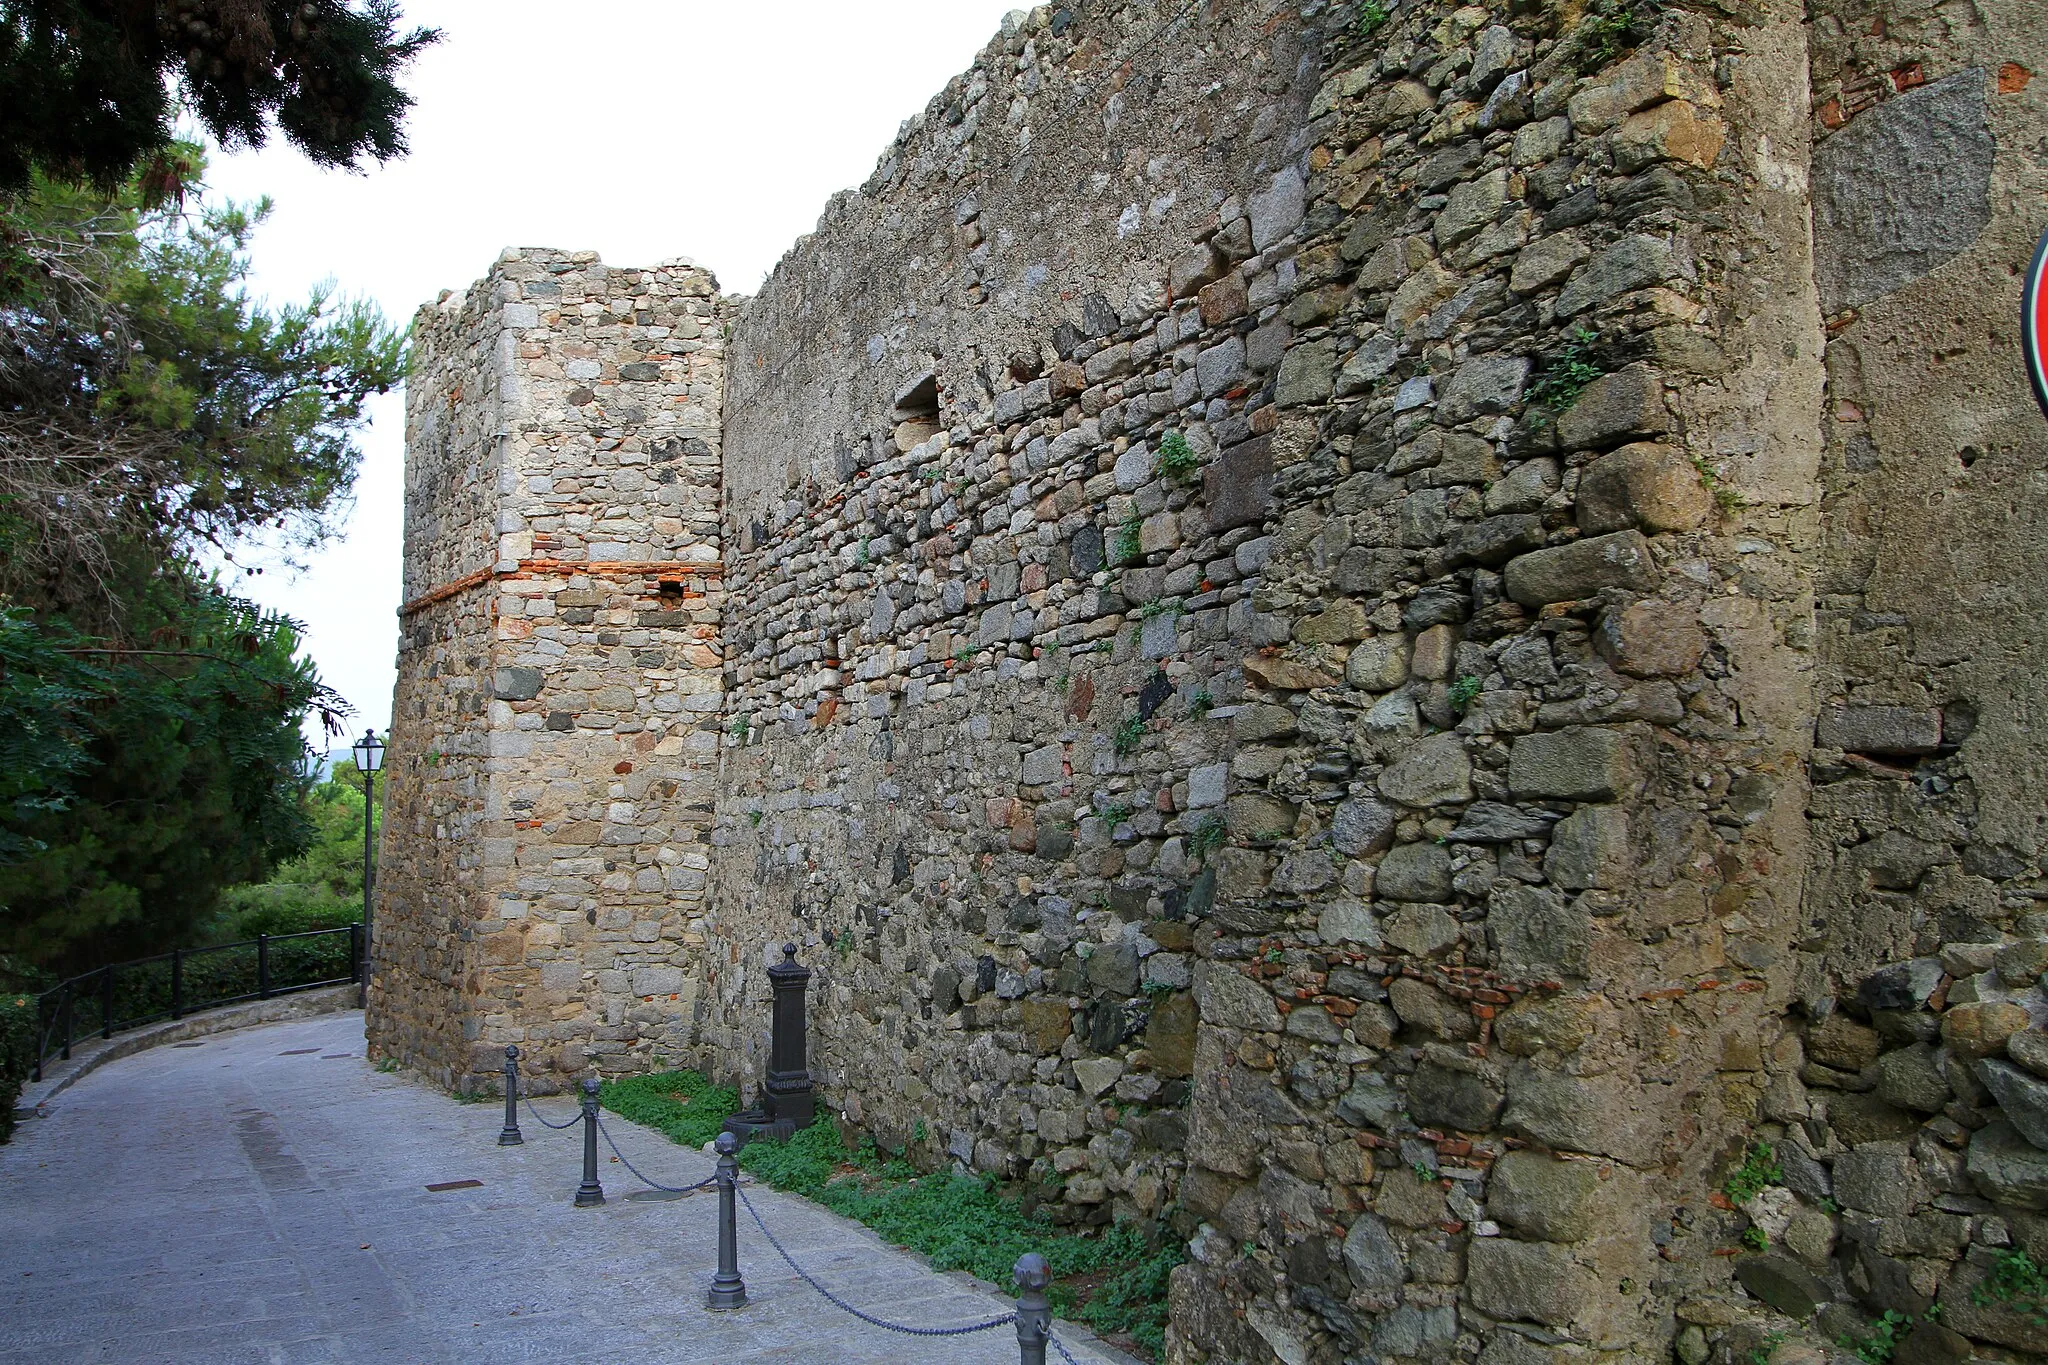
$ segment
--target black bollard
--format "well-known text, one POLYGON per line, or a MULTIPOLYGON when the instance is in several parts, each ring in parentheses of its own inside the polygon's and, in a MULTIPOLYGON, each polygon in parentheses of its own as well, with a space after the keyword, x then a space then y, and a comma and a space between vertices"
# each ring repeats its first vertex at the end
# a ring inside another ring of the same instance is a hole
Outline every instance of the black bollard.
POLYGON ((739 1139, 731 1132, 721 1132, 714 1143, 719 1154, 716 1171, 719 1198, 718 1221, 718 1268, 707 1296, 707 1307, 716 1310, 741 1308, 746 1304, 746 1289, 739 1270, 736 1241, 736 1217, 738 1166, 735 1154, 739 1146, 739 1139))
POLYGON ((597 1175, 598 1147, 599 1079, 592 1077, 584 1080, 582 1105, 584 1124, 583 1180, 574 1197, 574 1207, 589 1207, 603 1205, 606 1199, 597 1175))
POLYGON ((520 1145, 524 1142, 517 1121, 517 1106, 519 1090, 518 1058, 519 1051, 516 1045, 508 1045, 504 1051, 504 1078, 505 1112, 504 1126, 497 1140, 499 1146, 520 1145))
POLYGON ((807 1067, 806 987, 813 973, 795 960, 797 946, 793 943, 783 946, 784 960, 767 970, 773 992, 771 1048, 761 1105, 733 1115, 725 1122, 725 1130, 735 1134, 744 1142, 761 1133, 785 1142, 814 1120, 815 1098, 807 1067))
POLYGON ((1016 1329, 1020 1353, 1020 1365, 1045 1365, 1047 1344, 1050 1336, 1051 1313, 1047 1293, 1050 1277, 1048 1262, 1039 1253, 1029 1252, 1020 1257, 1013 1270, 1013 1278, 1019 1289, 1016 1329))

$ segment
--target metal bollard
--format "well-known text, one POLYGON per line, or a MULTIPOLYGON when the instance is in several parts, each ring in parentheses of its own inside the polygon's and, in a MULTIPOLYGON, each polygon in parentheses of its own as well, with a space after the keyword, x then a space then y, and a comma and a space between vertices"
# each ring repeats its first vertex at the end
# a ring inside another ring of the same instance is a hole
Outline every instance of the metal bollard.
POLYGON ((1020 1257, 1013 1270, 1013 1278, 1019 1289, 1016 1328, 1020 1354, 1020 1365, 1045 1365, 1047 1345, 1050 1333, 1051 1313, 1046 1291, 1051 1278, 1048 1263, 1040 1253, 1030 1252, 1020 1257))
POLYGON ((584 1149, 583 1164, 583 1180, 575 1195, 574 1207, 602 1206, 606 1200, 597 1173, 598 1146, 599 1079, 592 1077, 583 1082, 584 1149))
POLYGON ((736 1205, 738 1166, 735 1154, 739 1146, 739 1139, 732 1133, 723 1132, 718 1135, 715 1145, 719 1155, 716 1171, 719 1198, 718 1217, 718 1269, 707 1295, 707 1308, 716 1310, 741 1308, 746 1302, 746 1287, 739 1271, 736 1241, 736 1205))
POLYGON ((504 1077, 505 1113, 504 1126, 497 1140, 499 1146, 520 1145, 524 1142, 517 1122, 517 1108, 519 1089, 518 1059, 519 1051, 516 1045, 508 1045, 504 1051, 504 1077))

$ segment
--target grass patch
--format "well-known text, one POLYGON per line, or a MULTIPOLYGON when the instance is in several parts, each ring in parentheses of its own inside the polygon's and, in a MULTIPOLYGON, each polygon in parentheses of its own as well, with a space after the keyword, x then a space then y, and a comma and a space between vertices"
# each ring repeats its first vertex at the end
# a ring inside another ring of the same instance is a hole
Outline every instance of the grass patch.
MULTIPOLYGON (((1055 1279, 1050 1294, 1057 1313, 1133 1343, 1157 1358, 1164 1345, 1167 1276, 1186 1257, 1178 1242, 1152 1249, 1140 1229, 1122 1224, 1092 1238, 1062 1229, 1001 1191, 992 1179, 947 1173, 921 1173, 906 1160, 884 1154, 868 1139, 849 1154, 830 1119, 822 1118, 784 1143, 758 1138, 741 1150, 740 1166, 764 1184, 805 1197, 925 1257, 936 1271, 963 1270, 1008 1290, 1015 1261, 1028 1250, 1045 1255, 1055 1279)), ((607 1082, 600 1100, 623 1117, 656 1128, 683 1145, 701 1148, 738 1104, 732 1088, 712 1085, 695 1072, 679 1071, 607 1082)))
POLYGON ((696 1071, 674 1071, 604 1081, 600 1091, 600 1104, 629 1120, 658 1130, 678 1143, 697 1149, 716 1138, 726 1117, 739 1109, 738 1094, 732 1087, 713 1085, 696 1071))

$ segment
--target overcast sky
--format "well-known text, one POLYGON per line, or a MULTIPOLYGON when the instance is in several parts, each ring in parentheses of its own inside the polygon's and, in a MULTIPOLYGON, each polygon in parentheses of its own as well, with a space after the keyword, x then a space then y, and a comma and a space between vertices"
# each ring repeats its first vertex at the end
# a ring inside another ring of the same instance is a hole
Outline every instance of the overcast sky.
MULTIPOLYGON (((606 262, 633 267, 683 255, 711 268, 727 292, 750 293, 836 190, 864 182, 898 127, 971 60, 1018 0, 785 0, 773 5, 688 0, 406 0, 406 19, 445 31, 405 81, 417 102, 409 124, 410 156, 362 175, 315 169, 284 142, 215 159, 208 193, 246 199, 268 193, 277 207, 254 241, 255 290, 275 300, 298 298, 322 278, 374 301, 401 323, 442 289, 467 286, 509 245, 597 250, 606 262)), ((403 396, 376 400, 347 533, 290 575, 274 563, 238 589, 307 623, 309 648, 325 679, 356 707, 355 726, 387 726, 393 687, 402 526, 403 396)))

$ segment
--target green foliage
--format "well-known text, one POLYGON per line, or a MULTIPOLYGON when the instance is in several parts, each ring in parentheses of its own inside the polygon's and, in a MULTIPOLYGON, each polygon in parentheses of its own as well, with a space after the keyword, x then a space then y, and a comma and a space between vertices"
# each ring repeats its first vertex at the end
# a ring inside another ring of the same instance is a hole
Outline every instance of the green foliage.
POLYGON ((1358 8, 1356 24, 1357 31, 1360 37, 1370 37, 1389 20, 1390 14, 1382 0, 1365 0, 1358 8))
POLYGON ((738 742, 744 742, 747 738, 752 726, 752 712, 741 712, 735 714, 728 727, 731 737, 738 742))
POLYGON ((1127 756, 1137 751, 1142 742, 1145 731, 1145 722, 1140 716, 1132 715, 1124 720, 1115 730, 1113 736, 1113 744, 1116 753, 1121 756, 1127 756))
POLYGON ((1213 814, 1208 816, 1197 826, 1189 837, 1188 844, 1190 854, 1205 864, 1208 856, 1222 846, 1227 835, 1227 822, 1222 815, 1213 814))
POLYGON ((25 994, 0 995, 0 1144, 9 1141, 13 1130, 15 1102, 23 1085, 31 1073, 38 1042, 36 998, 25 994))
MULTIPOLYGON (((281 544, 309 545, 324 537, 355 476, 366 401, 403 381, 405 338, 368 303, 338 299, 324 286, 302 303, 267 309, 248 297, 249 241, 271 206, 191 201, 151 210, 139 184, 105 194, 38 179, 23 195, 0 201, 0 318, 14 342, 0 369, 0 527, 9 552, 0 565, 0 588, 26 604, 72 611, 91 604, 117 619, 121 584, 222 549, 254 531, 279 533, 281 544), (32 460, 8 453, 18 445, 36 445, 44 458, 32 460)), ((183 150, 195 177, 204 165, 199 148, 183 150)))
POLYGON ((765 817, 765 812, 759 809, 755 809, 748 813, 748 819, 751 827, 758 828, 762 823, 765 817))
POLYGON ((195 118, 225 147, 261 146, 275 128, 319 165, 352 167, 404 154, 403 119, 412 102, 396 80, 416 56, 440 36, 432 29, 398 30, 399 6, 391 0, 286 5, 197 0, 120 3, 115 0, 5 0, 0 5, 0 106, 10 110, 0 141, 0 194, 21 191, 36 169, 62 180, 112 187, 142 168, 159 180, 161 194, 176 193, 174 127, 181 118, 195 118))
POLYGON ((739 1108, 737 1091, 730 1087, 714 1085, 697 1072, 688 1069, 605 1081, 600 1090, 600 1103, 627 1119, 658 1130, 682 1145, 698 1148, 715 1139, 725 1119, 739 1108))
POLYGON ((1448 688, 1448 702, 1462 714, 1480 694, 1483 688, 1483 682, 1479 677, 1471 675, 1462 675, 1448 688))
POLYGON ((1769 1143, 1757 1142, 1748 1149, 1743 1162, 1730 1176, 1724 1185, 1723 1192, 1733 1204, 1742 1205, 1754 1198, 1766 1188, 1782 1179, 1782 1168, 1776 1160, 1773 1147, 1769 1143))
POLYGON ((1158 616, 1170 613, 1177 613, 1180 609, 1178 605, 1169 603, 1157 597, 1142 604, 1139 609, 1138 614, 1141 620, 1148 620, 1158 616))
POLYGON ((1646 16, 1638 11, 1632 0, 1593 0, 1577 34, 1583 58, 1582 69, 1593 70, 1607 66, 1624 56, 1637 44, 1636 30, 1646 16))
POLYGON ((857 544, 856 561, 859 566, 865 568, 872 562, 870 538, 866 536, 862 536, 857 544))
POLYGON ((1709 492, 1722 514, 1732 514, 1745 504, 1740 493, 1722 480, 1702 454, 1696 452, 1691 455, 1692 464, 1702 484, 1709 492))
POLYGON ((88 641, 59 618, 0 609, 9 666, 0 681, 0 714, 18 713, 54 680, 71 696, 63 721, 74 755, 53 766, 4 779, 18 797, 0 816, 11 854, 0 865, 0 951, 60 972, 136 957, 189 941, 224 886, 264 879, 276 862, 296 858, 313 846, 317 826, 300 800, 308 783, 298 775, 306 751, 299 724, 309 707, 339 707, 298 651, 297 624, 225 595, 169 580, 152 583, 130 606, 130 625, 151 643, 134 647, 88 641))
POLYGON ((1782 1330, 1773 1330, 1766 1333, 1760 1345, 1749 1352, 1750 1365, 1767 1365, 1772 1352, 1787 1339, 1788 1333, 1782 1330))
POLYGON ((1589 328, 1579 327, 1570 333, 1554 358, 1543 363, 1538 380, 1530 386, 1527 396, 1529 402, 1560 413, 1572 406, 1584 388, 1606 372, 1591 359, 1599 335, 1589 328))
POLYGON ((1971 1290, 1972 1303, 1982 1308, 1998 1304, 2024 1313, 2037 1325, 2048 1326, 2048 1275, 2024 1250, 2008 1249, 1999 1253, 1991 1272, 1971 1290))
MULTIPOLYGON (((1167 1277, 1186 1257, 1177 1242, 1150 1250, 1140 1229, 1121 1223, 1092 1238, 1057 1228, 1041 1211, 1030 1211, 988 1180, 948 1173, 922 1174, 903 1157, 885 1155, 869 1138, 849 1153, 830 1118, 822 1118, 784 1143, 758 1137, 741 1150, 740 1167, 771 1187, 808 1198, 925 1257, 938 1272, 963 1269, 993 1284, 1008 1286, 1016 1259, 1029 1250, 1045 1255, 1055 1278, 1051 1294, 1056 1311, 1100 1331, 1126 1334, 1156 1355, 1163 1347, 1167 1277), (1100 1276, 1092 1290, 1076 1293, 1075 1279, 1100 1276)), ((686 1071, 606 1082, 600 1102, 629 1119, 657 1128, 685 1146, 702 1147, 737 1106, 737 1094, 686 1071)))
POLYGON ((1888 1365, 1903 1337, 1910 1332, 1913 1320, 1910 1316, 1895 1310, 1886 1310, 1874 1323, 1869 1335, 1859 1338, 1845 1332, 1838 1336, 1837 1343, 1849 1350, 1868 1365, 1888 1365))
POLYGON ((1739 1239, 1742 1245, 1750 1250, 1761 1253, 1769 1248, 1770 1243, 1768 1234, 1760 1226, 1752 1225, 1743 1231, 1739 1239))
POLYGON ((1137 561, 1142 553, 1141 536, 1142 520, 1136 512, 1132 510, 1119 526, 1113 539, 1110 558, 1113 566, 1121 566, 1137 561))
POLYGON ((1198 720, 1206 716, 1216 705, 1213 695, 1206 687, 1201 687, 1191 696, 1188 703, 1189 715, 1198 720))
POLYGON ((1107 803, 1095 813, 1103 822, 1106 828, 1113 830, 1116 826, 1128 820, 1133 813, 1133 807, 1129 802, 1119 799, 1107 803))
POLYGON ((1158 473, 1174 484, 1188 485, 1200 476, 1201 463, 1183 434, 1176 430, 1166 432, 1160 439, 1156 463, 1158 473))
MULTIPOLYGON (((364 832, 363 776, 351 756, 337 763, 326 780, 306 794, 303 806, 312 823, 312 842, 302 855, 277 867, 266 881, 224 888, 217 913, 203 931, 202 942, 219 943, 246 940, 261 934, 282 934, 341 927, 361 921, 364 832)), ((382 810, 384 773, 374 774, 376 800, 382 810)))
POLYGON ((1172 995, 1178 988, 1167 982, 1155 981, 1147 981, 1142 984, 1142 990, 1147 997, 1156 1000, 1172 995))

